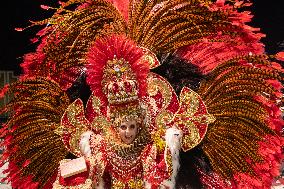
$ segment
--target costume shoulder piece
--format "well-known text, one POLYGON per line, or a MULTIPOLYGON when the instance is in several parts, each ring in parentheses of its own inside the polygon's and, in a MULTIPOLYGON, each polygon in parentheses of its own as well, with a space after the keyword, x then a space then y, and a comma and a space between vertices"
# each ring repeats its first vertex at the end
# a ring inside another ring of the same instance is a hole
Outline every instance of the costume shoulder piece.
POLYGON ((179 188, 270 188, 281 177, 280 170, 283 157, 283 122, 281 109, 283 108, 283 71, 284 51, 271 55, 266 54, 261 39, 264 35, 249 25, 252 15, 243 9, 249 9, 252 3, 236 0, 128 0, 70 0, 65 2, 60 1, 57 8, 41 5, 43 9, 55 11, 51 17, 41 21, 33 22, 25 28, 16 28, 20 31, 38 26, 43 27, 32 40, 38 45, 35 51, 25 54, 21 64, 22 74, 16 82, 3 88, 1 92, 2 96, 10 94, 12 100, 2 108, 0 112, 9 116, 0 133, 5 149, 0 167, 8 163, 6 180, 15 188, 23 189, 65 187, 80 187, 86 176, 87 187, 99 188, 102 180, 105 188, 156 188, 160 187, 179 188), (62 162, 69 162, 70 157, 74 158, 78 157, 85 172, 61 178, 59 174, 62 162), (136 128, 128 136, 128 123, 134 120, 130 127, 136 128), (82 147, 82 138, 86 139, 88 147, 82 147))

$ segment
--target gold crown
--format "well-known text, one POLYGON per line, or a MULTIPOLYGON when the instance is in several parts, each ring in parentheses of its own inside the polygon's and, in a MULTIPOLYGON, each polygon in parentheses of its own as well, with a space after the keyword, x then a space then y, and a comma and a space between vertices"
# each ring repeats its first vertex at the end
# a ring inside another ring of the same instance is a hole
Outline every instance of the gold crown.
POLYGON ((107 96, 108 102, 110 104, 120 104, 135 101, 138 99, 138 88, 135 74, 133 72, 130 67, 130 66, 127 61, 126 62, 123 58, 119 59, 118 60, 115 56, 113 60, 108 60, 106 65, 103 71, 103 77, 102 81, 103 91, 106 96, 107 96))

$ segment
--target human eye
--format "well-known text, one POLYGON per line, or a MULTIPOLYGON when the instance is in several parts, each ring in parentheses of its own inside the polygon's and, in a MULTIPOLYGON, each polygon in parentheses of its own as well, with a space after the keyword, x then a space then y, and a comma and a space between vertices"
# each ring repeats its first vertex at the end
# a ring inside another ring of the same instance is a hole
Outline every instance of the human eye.
POLYGON ((134 129, 136 126, 133 124, 131 124, 130 127, 130 129, 134 129))
POLYGON ((121 124, 120 129, 125 130, 126 130, 126 125, 122 125, 121 124))

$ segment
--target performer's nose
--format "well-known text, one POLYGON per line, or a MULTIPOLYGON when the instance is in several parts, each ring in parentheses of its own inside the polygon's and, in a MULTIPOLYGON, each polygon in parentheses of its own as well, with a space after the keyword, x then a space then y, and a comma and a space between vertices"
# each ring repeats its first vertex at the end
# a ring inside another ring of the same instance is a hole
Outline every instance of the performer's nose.
POLYGON ((128 127, 125 132, 127 136, 130 134, 130 129, 128 127))

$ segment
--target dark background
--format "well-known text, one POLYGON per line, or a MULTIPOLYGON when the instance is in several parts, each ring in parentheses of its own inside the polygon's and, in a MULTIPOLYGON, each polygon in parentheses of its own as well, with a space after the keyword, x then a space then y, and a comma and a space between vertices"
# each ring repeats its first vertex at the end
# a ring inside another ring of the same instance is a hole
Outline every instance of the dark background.
MULTIPOLYGON (((25 27, 29 25, 29 20, 41 20, 48 17, 52 11, 47 11, 40 8, 41 4, 57 6, 57 0, 16 0, 18 1, 7 0, 5 7, 2 3, 0 35, 1 33, 0 66, 0 70, 14 70, 16 75, 20 74, 19 64, 22 62, 22 56, 26 53, 34 51, 35 47, 30 41, 39 28, 33 28, 21 32, 15 31, 15 28, 20 27, 25 27)), ((250 25, 256 27, 261 28, 262 33, 266 34, 266 38, 261 41, 266 45, 266 52, 270 54, 276 53, 278 51, 284 50, 284 0, 254 0, 253 5, 250 9, 254 17, 250 25)))

